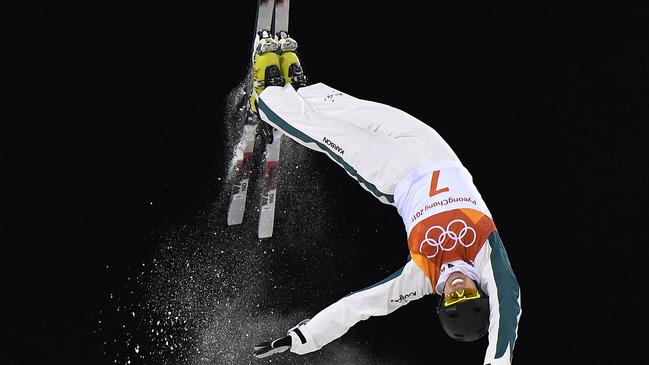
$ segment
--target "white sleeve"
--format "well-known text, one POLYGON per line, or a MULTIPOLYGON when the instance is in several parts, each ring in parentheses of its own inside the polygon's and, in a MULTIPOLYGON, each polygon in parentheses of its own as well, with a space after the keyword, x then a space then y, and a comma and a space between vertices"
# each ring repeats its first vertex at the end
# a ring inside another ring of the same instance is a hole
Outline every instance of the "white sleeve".
POLYGON ((521 313, 521 305, 520 288, 511 266, 506 252, 498 233, 494 232, 489 237, 488 241, 481 249, 475 259, 475 266, 479 273, 481 289, 489 296, 490 312, 490 321, 488 335, 488 345, 485 356, 484 364, 495 365, 510 365, 513 357, 514 346, 517 338, 518 325, 521 313))
POLYGON ((303 354, 315 351, 346 333, 353 325, 372 316, 386 315, 414 300, 419 299, 433 292, 433 288, 428 279, 411 259, 403 268, 382 281, 364 289, 349 294, 321 311, 306 323, 288 332, 292 338, 291 352, 303 354))

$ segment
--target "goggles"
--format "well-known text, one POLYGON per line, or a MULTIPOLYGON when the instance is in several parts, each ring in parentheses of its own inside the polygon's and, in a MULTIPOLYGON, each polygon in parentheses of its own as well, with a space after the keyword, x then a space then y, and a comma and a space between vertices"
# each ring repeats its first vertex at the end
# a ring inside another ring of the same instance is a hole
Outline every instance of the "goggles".
POLYGON ((481 297, 479 290, 475 289, 466 289, 459 291, 455 291, 447 295, 446 296, 443 305, 445 307, 461 302, 469 300, 476 299, 481 297))

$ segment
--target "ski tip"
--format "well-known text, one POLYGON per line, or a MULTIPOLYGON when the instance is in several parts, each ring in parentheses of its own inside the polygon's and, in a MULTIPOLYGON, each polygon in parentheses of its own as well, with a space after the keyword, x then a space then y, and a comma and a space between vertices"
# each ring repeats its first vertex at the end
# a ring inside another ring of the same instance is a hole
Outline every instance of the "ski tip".
POLYGON ((260 229, 258 232, 258 237, 259 239, 263 239, 272 237, 272 229, 260 229))
POLYGON ((243 214, 231 214, 233 215, 228 215, 227 220, 227 222, 228 226, 237 225, 242 223, 243 219, 243 214))

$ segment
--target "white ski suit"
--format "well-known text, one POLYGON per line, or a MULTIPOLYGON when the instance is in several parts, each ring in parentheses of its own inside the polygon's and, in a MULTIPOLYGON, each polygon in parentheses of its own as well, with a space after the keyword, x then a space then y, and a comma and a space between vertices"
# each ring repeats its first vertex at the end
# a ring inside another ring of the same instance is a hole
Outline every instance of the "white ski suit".
POLYGON ((259 109, 261 118, 297 142, 311 149, 325 153, 382 202, 396 207, 405 224, 410 259, 402 269, 378 283, 344 297, 318 313, 306 323, 289 332, 292 338, 291 352, 303 354, 317 350, 346 333, 351 326, 372 316, 386 315, 412 301, 433 293, 442 294, 445 277, 465 265, 478 279, 479 286, 489 296, 490 308, 489 340, 484 364, 511 364, 521 311, 520 290, 503 245, 489 211, 467 170, 450 147, 435 130, 403 111, 384 104, 356 98, 319 82, 296 91, 291 85, 267 88, 260 94, 259 109))

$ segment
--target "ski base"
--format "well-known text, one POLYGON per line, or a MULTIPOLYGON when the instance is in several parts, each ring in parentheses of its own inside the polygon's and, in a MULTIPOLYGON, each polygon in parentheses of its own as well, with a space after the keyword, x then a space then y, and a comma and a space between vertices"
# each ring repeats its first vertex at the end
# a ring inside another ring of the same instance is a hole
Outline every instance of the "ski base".
POLYGON ((279 173, 279 162, 280 150, 283 134, 278 130, 274 130, 273 135, 273 142, 266 147, 264 174, 262 182, 262 196, 259 213, 258 234, 258 238, 266 238, 271 237, 273 233, 275 210, 279 173))
POLYGON ((245 124, 240 141, 235 150, 236 162, 234 165, 234 179, 227 216, 227 224, 230 225, 242 224, 244 214, 247 194, 250 178, 253 152, 257 128, 257 124, 245 124))

